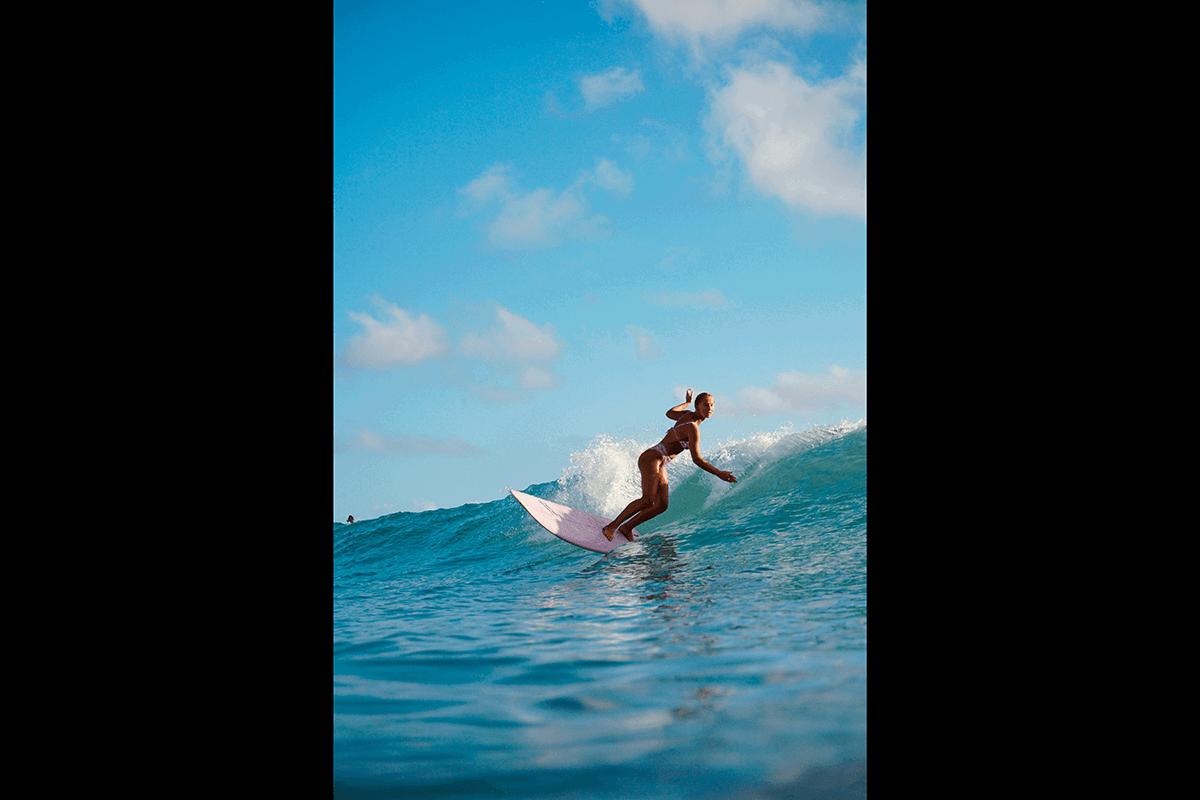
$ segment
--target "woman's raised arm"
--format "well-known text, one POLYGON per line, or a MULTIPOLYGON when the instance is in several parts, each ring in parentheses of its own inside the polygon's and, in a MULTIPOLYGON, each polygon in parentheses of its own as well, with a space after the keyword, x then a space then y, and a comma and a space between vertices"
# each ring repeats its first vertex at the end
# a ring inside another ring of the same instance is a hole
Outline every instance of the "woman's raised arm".
POLYGON ((666 416, 673 420, 678 420, 685 414, 692 401, 692 390, 688 389, 686 393, 686 401, 670 409, 666 412, 666 416))

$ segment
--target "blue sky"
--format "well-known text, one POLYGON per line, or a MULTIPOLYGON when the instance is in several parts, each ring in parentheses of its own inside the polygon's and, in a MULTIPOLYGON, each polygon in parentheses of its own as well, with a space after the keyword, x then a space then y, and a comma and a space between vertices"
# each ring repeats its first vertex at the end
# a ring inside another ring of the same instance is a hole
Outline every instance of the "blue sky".
POLYGON ((866 418, 866 3, 795 0, 449 0, 438 3, 334 1, 334 173, 333 298, 334 520, 492 501, 512 489, 556 479, 599 434, 653 444, 670 423, 663 414, 689 387, 714 394, 718 408, 702 431, 706 445, 792 425, 797 428, 866 418))

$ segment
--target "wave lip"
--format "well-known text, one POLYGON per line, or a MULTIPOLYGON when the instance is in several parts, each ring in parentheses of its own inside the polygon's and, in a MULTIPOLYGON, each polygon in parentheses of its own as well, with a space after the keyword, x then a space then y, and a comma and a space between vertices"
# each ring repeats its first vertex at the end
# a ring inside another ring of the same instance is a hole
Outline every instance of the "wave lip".
MULTIPOLYGON (((685 451, 667 466, 671 489, 670 506, 664 516, 648 522, 646 531, 661 527, 673 510, 682 502, 689 505, 698 499, 704 509, 727 496, 769 495, 780 487, 764 485, 763 478, 775 475, 780 464, 848 437, 860 437, 865 452, 866 421, 860 420, 854 423, 844 422, 837 425, 817 426, 797 433, 789 425, 776 431, 756 433, 744 438, 705 443, 705 458, 717 468, 731 471, 739 478, 736 484, 725 483, 698 469, 685 451)), ((555 492, 548 499, 602 516, 613 517, 642 492, 636 459, 652 444, 628 440, 618 441, 606 435, 599 435, 585 448, 572 454, 570 465, 556 483, 555 492)))

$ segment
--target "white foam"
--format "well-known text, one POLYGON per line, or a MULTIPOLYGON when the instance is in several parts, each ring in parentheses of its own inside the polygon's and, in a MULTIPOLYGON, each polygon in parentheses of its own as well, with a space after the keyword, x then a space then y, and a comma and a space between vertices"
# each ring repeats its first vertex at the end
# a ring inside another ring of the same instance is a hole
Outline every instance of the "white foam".
MULTIPOLYGON (((657 441, 641 442, 630 439, 620 441, 601 433, 583 450, 572 453, 570 466, 563 471, 553 500, 600 516, 613 517, 641 493, 641 480, 637 465, 638 456, 657 441)), ((744 438, 712 442, 707 439, 702 442, 702 455, 717 469, 732 471, 736 475, 754 463, 760 469, 800 450, 809 449, 866 427, 865 419, 855 423, 843 422, 835 425, 815 426, 797 433, 790 424, 773 431, 756 432, 744 438)), ((698 469, 685 451, 668 465, 668 475, 673 487, 698 469)), ((729 492, 737 489, 737 485, 714 479, 712 489, 704 505, 708 506, 729 492)))
POLYGON ((641 493, 640 475, 637 468, 638 457, 649 445, 631 440, 618 441, 601 433, 586 448, 571 455, 571 465, 565 469, 559 481, 559 491, 555 501, 601 516, 613 517, 641 493))

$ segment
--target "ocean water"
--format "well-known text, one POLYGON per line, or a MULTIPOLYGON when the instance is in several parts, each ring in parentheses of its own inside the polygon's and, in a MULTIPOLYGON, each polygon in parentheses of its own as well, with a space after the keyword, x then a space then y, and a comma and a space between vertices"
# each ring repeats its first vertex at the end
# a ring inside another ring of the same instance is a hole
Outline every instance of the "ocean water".
MULTIPOLYGON (((668 467, 672 497, 667 513, 639 527, 640 540, 604 556, 568 545, 545 531, 509 496, 487 503, 334 525, 334 799, 357 797, 485 798, 857 798, 866 796, 866 423, 777 431, 705 446, 706 459, 740 479, 729 485, 695 468, 685 453, 668 467)), ((635 459, 650 443, 596 438, 557 480, 517 489, 610 518, 640 492, 635 459)))

